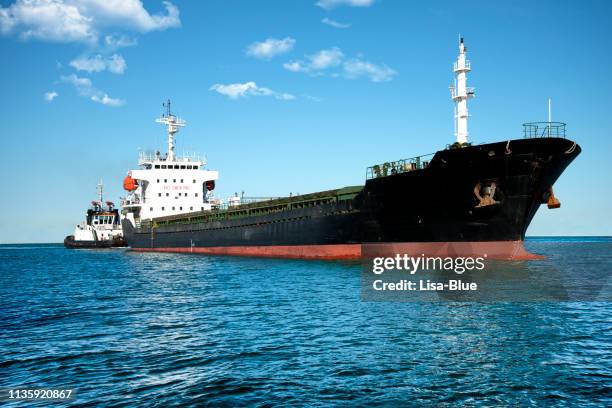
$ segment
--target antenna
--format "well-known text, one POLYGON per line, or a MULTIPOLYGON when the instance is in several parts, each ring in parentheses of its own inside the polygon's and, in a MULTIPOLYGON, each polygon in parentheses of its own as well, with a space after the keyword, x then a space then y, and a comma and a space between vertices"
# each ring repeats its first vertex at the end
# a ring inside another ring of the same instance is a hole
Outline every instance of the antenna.
POLYGON ((552 116, 551 99, 549 96, 548 101, 548 121, 549 123, 552 122, 552 116))
POLYGON ((549 96, 548 101, 548 135, 550 138, 550 136, 552 117, 551 99, 549 96))
POLYGON ((97 186, 98 194, 100 205, 102 205, 103 201, 103 183, 102 179, 101 179, 97 186))
POLYGON ((171 113, 171 102, 169 98, 166 102, 161 105, 166 109, 166 113, 162 114, 162 116, 156 120, 157 123, 161 123, 167 125, 168 139, 168 154, 166 160, 169 161, 175 161, 175 152, 174 154, 175 142, 174 144, 175 137, 174 135, 178 132, 180 127, 183 127, 187 124, 184 120, 177 117, 171 113))

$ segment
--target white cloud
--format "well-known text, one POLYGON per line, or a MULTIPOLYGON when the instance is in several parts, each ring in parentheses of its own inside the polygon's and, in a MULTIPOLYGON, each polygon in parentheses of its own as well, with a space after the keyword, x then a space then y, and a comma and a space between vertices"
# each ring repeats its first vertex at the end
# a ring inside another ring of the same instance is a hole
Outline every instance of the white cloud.
POLYGON ((60 77, 61 81, 72 84, 80 95, 88 98, 93 101, 104 105, 116 107, 125 104, 124 100, 109 97, 106 93, 94 87, 90 79, 83 77, 79 77, 74 74, 60 77))
POLYGON ((82 88, 90 88, 92 87, 92 83, 90 79, 82 77, 79 77, 74 74, 73 74, 66 76, 62 76, 60 79, 64 82, 70 83, 76 87, 77 89, 82 88))
POLYGON ((346 29, 344 28, 348 28, 352 25, 348 24, 340 23, 340 22, 333 20, 329 18, 325 17, 320 21, 324 24, 337 28, 346 29))
POLYGON ((124 104, 124 100, 109 97, 106 93, 99 95, 95 94, 91 96, 91 100, 106 105, 115 107, 120 106, 124 104))
POLYGON ((349 79, 356 79, 362 77, 368 78, 373 82, 384 82, 391 81, 397 72, 386 65, 378 65, 363 59, 359 53, 358 58, 346 59, 344 54, 338 47, 332 47, 334 48, 322 50, 312 55, 307 55, 304 60, 292 61, 283 64, 284 69, 294 72, 303 72, 314 76, 328 74, 333 77, 343 77, 349 79))
POLYGON ((56 91, 45 92, 44 97, 45 101, 50 102, 51 102, 59 95, 56 91))
POLYGON ((68 63, 78 71, 85 71, 89 73, 94 72, 98 72, 106 70, 116 74, 123 74, 127 66, 124 58, 120 55, 114 54, 110 57, 104 57, 99 54, 92 57, 84 56, 79 57, 68 63))
POLYGON ((247 47, 246 55, 262 59, 269 59, 277 55, 283 54, 292 50, 296 42, 296 40, 290 37, 282 39, 269 38, 262 42, 254 42, 247 47))
POLYGON ((320 7, 327 10, 337 7, 341 6, 362 7, 368 7, 374 4, 375 0, 318 0, 315 4, 320 7))
POLYGON ((110 72, 117 74, 123 74, 125 70, 127 67, 126 63, 123 57, 119 55, 115 54, 110 57, 110 58, 107 62, 107 67, 110 72))
POLYGON ((104 38, 104 43, 107 48, 111 50, 115 50, 119 48, 130 47, 135 46, 139 43, 136 38, 132 38, 124 35, 106 35, 104 38))
POLYGON ((339 65, 344 57, 344 55, 340 49, 336 47, 332 47, 334 48, 321 50, 313 55, 306 55, 305 60, 293 61, 283 64, 283 67, 288 70, 294 72, 304 72, 314 74, 321 74, 316 71, 322 71, 339 65))
POLYGON ((293 62, 284 63, 283 66, 286 69, 293 72, 299 72, 304 70, 305 68, 302 64, 301 62, 295 61, 291 61, 293 62))
POLYGON ((141 32, 146 32, 180 26, 179 9, 169 1, 164 1, 165 13, 151 14, 145 9, 141 0, 17 0, 8 7, 0 7, 0 33, 7 35, 15 32, 23 39, 36 39, 44 41, 97 43, 101 31, 116 28, 141 32))
POLYGON ((287 93, 280 93, 264 87, 259 87, 253 80, 245 83, 237 83, 224 85, 222 84, 215 84, 210 87, 209 90, 217 92, 230 98, 235 100, 241 98, 251 96, 272 96, 277 99, 282 100, 292 100, 296 98, 294 95, 287 93))
POLYGON ((312 101, 315 102, 321 102, 323 99, 319 97, 310 95, 304 95, 307 99, 312 101))
POLYGON ((385 65, 377 65, 370 62, 359 59, 352 59, 347 61, 343 64, 344 76, 349 79, 355 79, 361 77, 368 77, 373 82, 384 82, 391 81, 397 72, 385 65))
POLYGON ((344 55, 340 49, 336 47, 326 50, 322 50, 315 54, 309 57, 310 63, 310 68, 317 70, 321 70, 325 69, 339 65, 344 55))

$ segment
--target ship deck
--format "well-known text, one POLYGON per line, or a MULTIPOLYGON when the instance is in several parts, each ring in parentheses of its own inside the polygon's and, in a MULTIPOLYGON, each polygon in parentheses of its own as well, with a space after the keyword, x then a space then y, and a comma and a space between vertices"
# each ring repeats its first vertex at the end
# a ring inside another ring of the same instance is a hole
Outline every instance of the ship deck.
POLYGON ((156 218, 142 221, 141 227, 149 227, 151 223, 155 226, 196 223, 240 218, 257 215, 261 215, 295 209, 303 208, 353 199, 364 189, 363 185, 359 186, 352 186, 312 193, 292 196, 236 205, 224 208, 215 209, 208 211, 199 211, 182 214, 156 218))

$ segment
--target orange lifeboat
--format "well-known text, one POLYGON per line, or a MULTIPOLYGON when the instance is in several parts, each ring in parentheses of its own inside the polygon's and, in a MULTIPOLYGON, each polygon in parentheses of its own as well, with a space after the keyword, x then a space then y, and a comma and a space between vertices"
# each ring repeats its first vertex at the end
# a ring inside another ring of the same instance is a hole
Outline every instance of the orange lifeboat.
POLYGON ((137 189, 138 185, 136 180, 134 179, 129 175, 127 176, 126 176, 123 182, 123 188, 128 191, 133 191, 137 189))

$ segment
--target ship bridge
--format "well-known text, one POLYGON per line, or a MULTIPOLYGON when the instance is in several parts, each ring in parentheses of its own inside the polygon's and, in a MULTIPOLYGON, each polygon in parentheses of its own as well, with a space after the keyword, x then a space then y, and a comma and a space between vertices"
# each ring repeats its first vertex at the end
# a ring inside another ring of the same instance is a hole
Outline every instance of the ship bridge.
POLYGON ((155 121, 167 125, 168 143, 168 151, 164 156, 159 152, 140 152, 138 161, 139 169, 131 170, 124 181, 124 188, 129 192, 122 202, 122 206, 126 215, 130 214, 135 220, 146 219, 192 212, 210 210, 217 200, 212 196, 216 181, 219 177, 218 171, 205 169, 206 163, 205 157, 195 154, 175 155, 175 133, 187 123, 170 112, 170 101, 163 105, 167 108, 167 112, 155 121))

